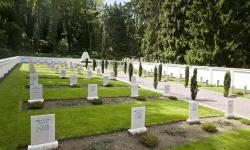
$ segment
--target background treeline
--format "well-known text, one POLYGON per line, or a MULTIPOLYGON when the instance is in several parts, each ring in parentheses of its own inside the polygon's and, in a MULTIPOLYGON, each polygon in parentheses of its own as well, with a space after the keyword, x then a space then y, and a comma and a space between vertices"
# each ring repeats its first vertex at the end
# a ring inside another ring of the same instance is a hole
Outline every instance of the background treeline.
POLYGON ((0 0, 0 56, 4 57, 22 52, 34 54, 43 53, 65 56, 67 55, 79 57, 83 51, 88 51, 92 56, 102 58, 100 57, 120 59, 124 57, 144 57, 146 60, 176 63, 182 63, 202 65, 210 65, 234 67, 250 67, 250 0, 132 0, 124 5, 116 4, 111 6, 103 5, 102 0, 0 0))

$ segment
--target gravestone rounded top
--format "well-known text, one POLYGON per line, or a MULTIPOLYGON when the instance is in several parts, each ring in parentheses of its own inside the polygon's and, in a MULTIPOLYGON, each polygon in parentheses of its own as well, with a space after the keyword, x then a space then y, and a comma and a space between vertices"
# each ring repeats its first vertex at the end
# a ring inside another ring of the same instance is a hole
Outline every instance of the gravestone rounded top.
POLYGON ((81 59, 81 62, 85 62, 87 58, 89 61, 90 59, 88 52, 83 52, 81 59))

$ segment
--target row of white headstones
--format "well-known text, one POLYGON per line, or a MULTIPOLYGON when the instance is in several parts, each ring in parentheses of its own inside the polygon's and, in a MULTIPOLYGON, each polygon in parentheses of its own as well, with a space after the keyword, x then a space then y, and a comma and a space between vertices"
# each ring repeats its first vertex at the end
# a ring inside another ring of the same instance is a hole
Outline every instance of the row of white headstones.
MULTIPOLYGON (((47 114, 45 115, 41 115, 31 116, 31 145, 27 146, 29 150, 48 149, 54 149, 58 148, 58 142, 55 138, 55 114, 47 114)), ((127 131, 133 135, 142 133, 147 132, 147 128, 145 126, 145 116, 146 106, 141 106, 139 107, 131 107, 131 128, 127 131)), ((38 85, 38 77, 35 71, 34 65, 30 63, 30 94, 31 92, 30 99, 33 100, 38 101, 39 99, 43 101, 42 96, 42 85, 38 85)), ((193 101, 189 101, 189 117, 186 122, 193 123, 197 123, 200 121, 198 115, 198 102, 193 101)), ((97 93, 97 85, 95 84, 93 85, 88 85, 88 96, 89 100, 98 98, 97 93)), ((138 86, 136 83, 136 78, 137 77, 133 76, 131 82, 131 97, 138 97, 138 86)), ((228 118, 234 117, 233 108, 233 100, 228 100, 228 108, 226 116, 228 118)), ((169 95, 170 86, 165 84, 164 95, 169 95)), ((105 84, 109 84, 109 76, 104 76, 103 80, 105 84)), ((70 83, 77 84, 75 77, 74 81, 70 83)), ((110 77, 113 78, 113 74, 111 72, 110 77)), ((91 71, 89 68, 87 71, 91 71)))

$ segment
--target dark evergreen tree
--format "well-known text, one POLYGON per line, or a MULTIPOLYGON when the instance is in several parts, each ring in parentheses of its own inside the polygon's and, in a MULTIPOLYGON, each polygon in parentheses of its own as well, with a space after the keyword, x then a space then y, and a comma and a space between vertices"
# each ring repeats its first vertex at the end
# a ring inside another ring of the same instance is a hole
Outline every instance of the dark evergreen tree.
POLYGON ((157 88, 158 84, 158 78, 157 80, 158 76, 157 73, 158 75, 157 68, 155 65, 154 72, 154 76, 153 85, 155 89, 157 88))
POLYGON ((189 79, 189 66, 186 66, 185 71, 185 87, 189 86, 188 85, 189 79))
POLYGON ((129 80, 131 83, 131 79, 133 75, 133 64, 131 63, 129 63, 129 69, 128 67, 129 71, 129 80))
POLYGON ((95 71, 96 65, 97 67, 96 61, 97 60, 93 59, 93 71, 95 71))
POLYGON ((225 76, 224 77, 224 97, 228 97, 229 93, 229 91, 231 83, 231 76, 230 72, 226 72, 225 76))
POLYGON ((104 72, 105 66, 103 58, 101 62, 101 68, 103 74, 104 72))
POLYGON ((162 64, 159 65, 158 74, 158 81, 161 81, 162 77, 162 64))
POLYGON ((118 65, 117 61, 114 61, 113 64, 114 77, 117 77, 118 70, 116 69, 118 69, 118 65))
POLYGON ((143 76, 142 75, 142 68, 143 70, 142 65, 140 61, 139 68, 139 77, 143 76))
POLYGON ((125 60, 124 65, 124 72, 126 75, 127 71, 127 62, 125 60))
POLYGON ((198 92, 197 77, 197 70, 196 67, 193 71, 193 76, 191 78, 191 89, 190 87, 191 92, 191 96, 192 100, 195 100, 198 92))

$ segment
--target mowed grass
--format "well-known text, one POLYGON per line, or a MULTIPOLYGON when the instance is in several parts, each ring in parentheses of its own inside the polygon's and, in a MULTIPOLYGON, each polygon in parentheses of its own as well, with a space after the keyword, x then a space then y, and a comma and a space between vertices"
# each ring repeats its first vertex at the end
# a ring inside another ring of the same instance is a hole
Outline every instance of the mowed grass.
MULTIPOLYGON (((188 104, 183 101, 158 101, 134 102, 123 104, 118 104, 94 106, 69 107, 61 109, 39 110, 33 110, 23 111, 21 108, 21 99, 26 89, 22 88, 27 82, 26 76, 28 75, 24 64, 22 68, 20 64, 9 76, 0 83, 0 149, 7 150, 16 149, 18 146, 30 144, 30 116, 34 115, 49 114, 55 114, 56 118, 56 139, 62 139, 66 138, 90 135, 114 131, 123 129, 125 130, 130 128, 130 115, 131 107, 136 106, 146 106, 146 125, 165 123, 181 119, 186 119, 188 116, 188 104)), ((202 107, 199 107, 199 116, 221 115, 222 113, 214 110, 202 107)), ((56 96, 60 96, 63 92, 56 96)))
POLYGON ((178 146, 179 147, 172 148, 169 150, 249 150, 250 148, 250 128, 245 128, 247 129, 242 129, 235 131, 228 132, 226 133, 222 133, 211 137, 205 138, 186 144, 178 146))

